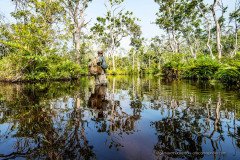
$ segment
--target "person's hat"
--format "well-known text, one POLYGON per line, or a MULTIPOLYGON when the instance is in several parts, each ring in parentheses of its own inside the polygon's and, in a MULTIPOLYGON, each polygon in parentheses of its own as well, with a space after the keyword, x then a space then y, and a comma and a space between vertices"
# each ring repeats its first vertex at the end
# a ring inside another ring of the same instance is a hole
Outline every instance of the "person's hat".
POLYGON ((103 54, 103 52, 104 51, 100 50, 99 49, 98 54, 103 54))

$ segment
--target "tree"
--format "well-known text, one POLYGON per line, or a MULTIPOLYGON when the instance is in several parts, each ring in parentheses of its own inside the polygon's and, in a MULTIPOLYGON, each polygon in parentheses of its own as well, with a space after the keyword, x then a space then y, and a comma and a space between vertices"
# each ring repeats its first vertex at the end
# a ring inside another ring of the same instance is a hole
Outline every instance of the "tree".
POLYGON ((158 69, 160 69, 161 57, 162 51, 161 47, 163 46, 161 46, 163 42, 160 38, 161 37, 157 36, 151 39, 150 49, 152 49, 155 53, 157 57, 158 61, 158 69))
POLYGON ((212 13, 213 17, 216 27, 216 40, 218 55, 218 59, 221 59, 222 57, 222 50, 221 37, 222 33, 221 26, 223 23, 224 22, 223 13, 225 13, 227 8, 223 6, 220 2, 220 0, 214 0, 212 5, 211 8, 212 13), (222 13, 221 17, 218 18, 217 16, 216 9, 217 11, 217 6, 220 6, 222 10, 222 13))
POLYGON ((167 33, 169 38, 168 38, 170 46, 171 46, 172 52, 178 53, 180 49, 180 45, 179 41, 177 37, 181 36, 185 39, 186 43, 190 49, 190 51, 193 57, 196 58, 196 54, 198 47, 198 42, 197 40, 201 33, 200 29, 201 21, 200 15, 197 6, 199 2, 196 0, 190 0, 192 1, 184 0, 155 0, 159 5, 159 11, 157 14, 156 24, 162 29, 166 30, 167 33))
POLYGON ((202 21, 201 20, 199 12, 197 8, 198 3, 200 3, 196 0, 194 0, 188 1, 183 0, 178 4, 182 14, 180 15, 182 20, 181 19, 181 23, 179 25, 179 30, 182 34, 187 44, 190 49, 190 50, 192 57, 196 59, 197 57, 197 52, 199 48, 198 40, 201 35, 202 31, 200 27, 202 21))
POLYGON ((238 0, 236 0, 235 3, 235 10, 231 13, 230 14, 230 22, 233 21, 234 21, 235 33, 235 44, 233 54, 231 56, 237 55, 236 54, 238 50, 238 32, 240 24, 240 1, 238 0))
POLYGON ((179 0, 154 0, 159 6, 159 12, 155 15, 157 15, 157 18, 155 23, 162 29, 165 30, 168 36, 168 41, 171 48, 172 52, 178 53, 179 51, 179 43, 177 39, 178 35, 178 32, 182 18, 180 15, 182 14, 182 9, 181 11, 179 4, 180 6, 179 0))
POLYGON ((116 70, 115 63, 115 56, 117 48, 120 46, 121 41, 123 38, 131 35, 131 32, 135 32, 132 30, 133 26, 137 26, 136 25, 137 18, 133 17, 133 13, 128 11, 124 12, 124 8, 121 6, 124 0, 110 0, 105 4, 107 12, 105 17, 97 17, 97 22, 91 29, 92 32, 96 35, 97 35, 99 40, 105 47, 110 53, 112 57, 112 66, 114 71, 116 70))
POLYGON ((202 2, 199 2, 198 4, 198 8, 201 14, 201 15, 204 19, 206 23, 207 33, 208 37, 207 35, 208 39, 207 37, 207 46, 210 53, 210 55, 212 58, 213 59, 215 58, 212 51, 212 47, 210 43, 211 41, 212 31, 211 33, 212 27, 212 21, 209 15, 207 14, 210 14, 211 10, 210 12, 209 7, 202 2))
POLYGON ((69 29, 70 33, 72 33, 72 37, 76 55, 77 61, 80 64, 81 55, 80 51, 81 49, 81 45, 83 37, 83 28, 85 28, 88 23, 85 18, 86 14, 86 10, 88 7, 90 2, 92 2, 92 0, 61 0, 61 4, 65 7, 66 21, 67 22, 65 22, 69 29))
POLYGON ((130 28, 130 30, 132 34, 131 41, 130 45, 133 46, 132 55, 132 68, 134 71, 135 65, 135 56, 137 53, 137 67, 139 73, 140 70, 140 62, 138 53, 139 54, 140 54, 139 49, 142 47, 144 38, 141 37, 142 31, 141 32, 141 27, 139 25, 135 24, 133 24, 130 28))
MULTIPOLYGON (((9 25, 2 26, 1 35, 1 43, 12 48, 23 51, 28 53, 42 55, 46 55, 56 51, 56 48, 58 44, 56 40, 57 35, 54 26, 59 20, 61 12, 61 9, 58 2, 48 0, 46 1, 30 0, 20 1, 14 1, 16 4, 16 11, 10 14, 16 19, 17 23, 9 25)), ((15 51, 18 53, 20 51, 15 51)))

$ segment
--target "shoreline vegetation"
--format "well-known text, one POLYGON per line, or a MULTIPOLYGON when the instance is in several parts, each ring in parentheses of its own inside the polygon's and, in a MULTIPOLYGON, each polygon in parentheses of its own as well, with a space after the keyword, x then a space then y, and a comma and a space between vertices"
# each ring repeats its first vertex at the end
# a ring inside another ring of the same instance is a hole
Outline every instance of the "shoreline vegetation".
MULTIPOLYGON (((133 69, 127 66, 121 67, 115 71, 113 71, 110 64, 110 69, 107 70, 107 75, 126 75, 143 76, 149 74, 163 79, 174 80, 206 80, 213 83, 217 82, 221 82, 224 86, 233 87, 239 90, 240 86, 240 52, 235 57, 227 59, 220 61, 204 55, 200 56, 196 59, 190 57, 186 57, 188 54, 174 54, 166 53, 166 55, 172 55, 167 57, 167 58, 163 56, 162 63, 158 66, 161 68, 156 68, 151 65, 144 68, 135 68, 133 69)), ((76 63, 66 58, 54 54, 49 56, 33 56, 29 55, 21 56, 11 55, 4 57, 0 60, 0 82, 15 83, 35 83, 40 82, 63 81, 73 81, 78 79, 83 76, 91 76, 88 72, 87 64, 83 68, 76 63)), ((109 58, 107 61, 111 61, 109 58)))
POLYGON ((207 80, 213 83, 218 81, 227 86, 233 86, 240 89, 240 33, 239 29, 240 23, 240 3, 234 3, 235 8, 228 9, 228 4, 222 3, 218 0, 206 2, 202 0, 178 0, 174 1, 164 0, 156 0, 151 3, 156 3, 159 9, 155 14, 155 21, 151 24, 157 26, 163 31, 157 35, 150 38, 143 37, 142 25, 139 25, 140 19, 136 17, 132 11, 125 10, 124 4, 124 0, 110 0, 104 2, 105 9, 103 17, 98 14, 94 24, 88 23, 86 10, 92 5, 93 1, 83 0, 69 1, 71 0, 57 0, 53 1, 49 0, 24 0, 20 1, 16 0, 12 0, 11 3, 16 8, 8 15, 15 21, 8 21, 4 13, 0 13, 0 81, 9 82, 31 82, 56 81, 66 81, 75 80, 82 76, 88 76, 88 65, 91 59, 96 56, 97 50, 102 50, 107 59, 108 67, 107 74, 112 75, 141 75, 149 74, 172 80, 176 79, 207 80), (126 49, 122 46, 125 39, 131 40, 126 49))

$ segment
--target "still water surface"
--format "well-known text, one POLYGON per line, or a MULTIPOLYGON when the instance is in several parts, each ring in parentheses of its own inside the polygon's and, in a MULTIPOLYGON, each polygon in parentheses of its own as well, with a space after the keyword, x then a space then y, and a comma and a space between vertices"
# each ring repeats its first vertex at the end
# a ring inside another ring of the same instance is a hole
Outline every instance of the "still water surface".
POLYGON ((58 82, 42 84, 0 84, 0 159, 121 159, 218 159, 240 159, 240 97, 238 93, 221 89, 205 82, 185 82, 181 81, 167 82, 155 77, 129 77, 125 76, 113 77, 108 77, 109 82, 108 86, 95 87, 94 82, 92 78, 82 78, 76 82, 58 82))

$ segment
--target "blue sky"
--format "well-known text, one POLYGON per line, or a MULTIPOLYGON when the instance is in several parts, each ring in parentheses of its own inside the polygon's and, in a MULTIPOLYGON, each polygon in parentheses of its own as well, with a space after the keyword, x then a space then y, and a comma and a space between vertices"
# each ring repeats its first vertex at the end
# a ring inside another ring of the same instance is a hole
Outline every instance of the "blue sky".
MULTIPOLYGON (((155 25, 150 23, 154 21, 156 17, 155 14, 158 10, 158 5, 153 1, 155 0, 125 0, 124 4, 122 5, 124 6, 126 10, 132 11, 135 14, 133 15, 137 17, 142 20, 138 23, 142 26, 143 36, 146 38, 150 38, 160 34, 163 32, 155 25)), ((91 18, 91 23, 90 25, 94 23, 97 16, 103 16, 106 11, 104 4, 104 0, 93 0, 93 1, 89 6, 87 10, 87 17, 86 17, 89 21, 91 18)), ((0 0, 0 13, 4 15, 5 15, 8 21, 13 21, 13 20, 10 15, 11 12, 14 11, 14 6, 11 1, 12 0, 0 0)), ((234 9, 234 4, 235 0, 223 0, 223 4, 228 5, 228 11, 230 11, 234 9)), ((207 2, 211 4, 213 0, 204 0, 207 2)), ((126 40, 124 43, 128 43, 126 40)))
MULTIPOLYGON (((160 30, 159 29, 156 25, 150 23, 153 22, 154 22, 156 17, 155 14, 158 10, 158 5, 152 0, 125 0, 123 7, 127 10, 131 11, 135 14, 133 15, 137 17, 142 21, 138 22, 142 27, 143 35, 143 36, 149 38, 159 34, 160 30)), ((95 18, 96 19, 97 16, 103 16, 106 11, 104 4, 103 6, 104 0, 96 0, 92 2, 93 3, 89 6, 87 15, 88 13, 89 18, 91 17, 94 20, 92 21, 93 23, 95 18)))

